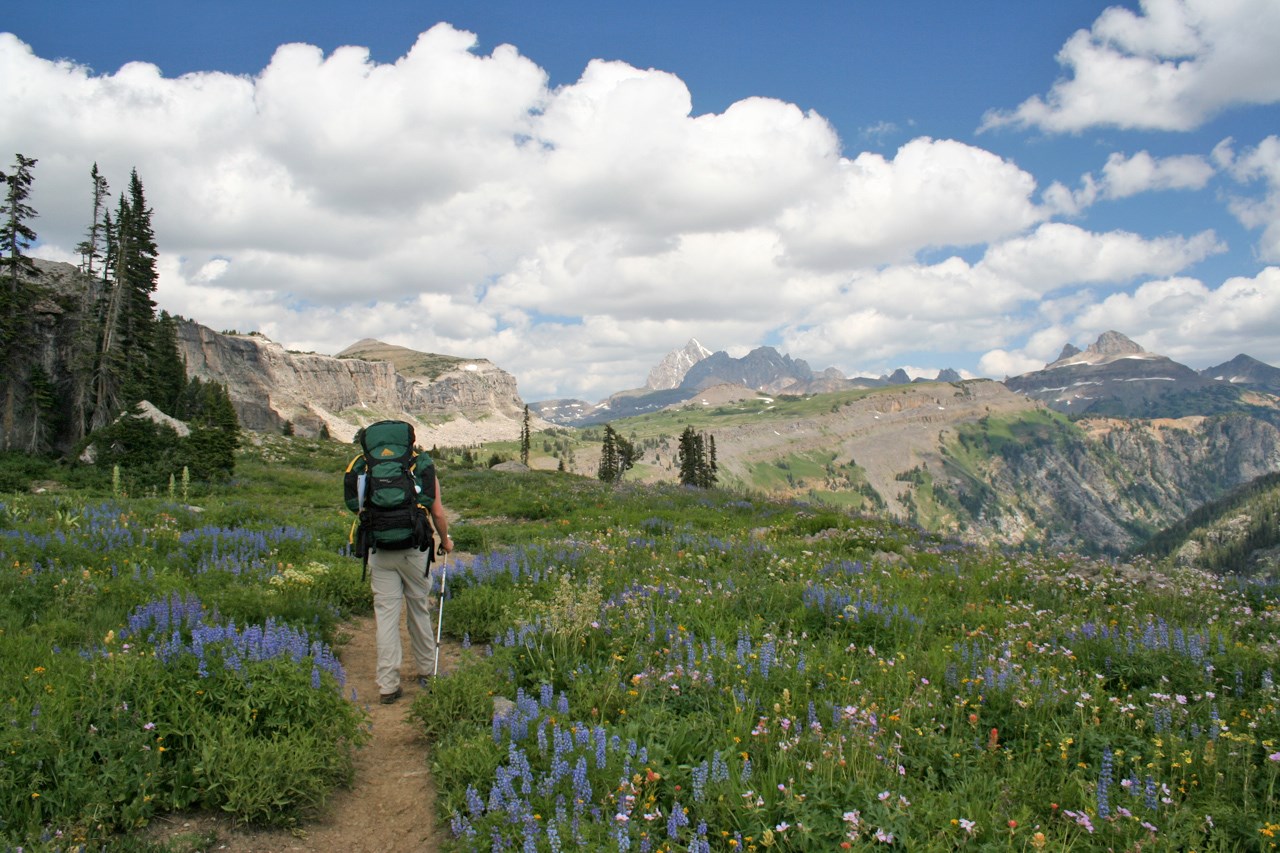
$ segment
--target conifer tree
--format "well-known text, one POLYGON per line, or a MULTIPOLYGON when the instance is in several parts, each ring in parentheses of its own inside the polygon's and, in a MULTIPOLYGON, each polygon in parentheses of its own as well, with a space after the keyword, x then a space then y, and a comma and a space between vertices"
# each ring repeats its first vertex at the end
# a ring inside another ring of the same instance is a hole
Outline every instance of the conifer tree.
POLYGON ((527 467, 529 463, 529 458, 531 437, 530 430, 530 415, 529 406, 526 404, 524 408, 523 418, 520 441, 521 462, 527 467))
POLYGON ((597 478, 604 482, 615 482, 618 478, 618 459, 615 441, 615 434, 611 426, 606 425, 604 436, 602 443, 601 456, 597 472, 597 478))
POLYGON ((109 213, 106 208, 107 199, 109 194, 109 184, 101 174, 95 161, 90 173, 92 184, 92 205, 91 222, 84 241, 77 245, 76 250, 82 257, 82 272, 93 278, 95 271, 95 262, 101 261, 104 257, 105 230, 110 224, 109 213))
POLYGON ((157 285, 157 263, 158 253, 151 222, 152 211, 147 207, 142 185, 135 168, 131 174, 128 203, 122 205, 118 226, 122 234, 117 276, 124 288, 122 344, 126 358, 123 391, 128 405, 147 397, 152 389, 156 366, 156 330, 155 303, 152 297, 157 285))
POLYGON ((234 471, 235 452, 239 445, 240 429, 238 418, 226 387, 220 383, 203 381, 194 376, 187 384, 177 409, 177 417, 190 423, 193 433, 187 438, 188 460, 192 476, 199 480, 227 479, 234 471))
POLYGON ((618 460, 618 479, 621 480, 626 471, 632 468, 639 455, 633 442, 623 437, 615 432, 615 444, 618 460))
POLYGON ((714 437, 698 434, 691 425, 685 428, 680 437, 677 452, 677 463, 679 467, 681 484, 705 488, 710 488, 716 485, 717 479, 714 445, 714 437))
POLYGON ((32 170, 38 160, 16 153, 12 173, 0 175, 7 185, 3 231, 0 236, 0 362, 5 363, 3 401, 3 449, 10 449, 13 445, 18 409, 26 392, 27 370, 23 366, 30 347, 29 320, 31 313, 28 309, 34 300, 33 280, 38 273, 33 262, 24 252, 36 240, 36 232, 27 222, 38 214, 27 202, 33 181, 32 170))
POLYGON ((637 455, 634 444, 617 433, 611 425, 606 425, 602 444, 601 459, 597 475, 600 480, 607 482, 620 482, 627 470, 633 467, 637 455))
POLYGON ((84 241, 76 247, 83 259, 81 268, 85 275, 74 339, 75 345, 62 390, 67 403, 67 422, 70 428, 66 437, 74 444, 81 440, 89 428, 89 417, 93 407, 94 383, 99 356, 98 345, 102 335, 102 291, 110 258, 106 252, 113 234, 112 220, 107 206, 109 187, 95 162, 90 174, 92 185, 91 222, 84 241))
POLYGON ((104 224, 107 239, 106 272, 111 276, 106 286, 95 388, 93 428, 103 426, 120 410, 130 407, 156 390, 156 375, 160 363, 169 353, 157 353, 157 326, 153 296, 157 283, 156 264, 158 253, 142 183, 133 169, 127 195, 120 196, 114 225, 107 219, 104 224))
POLYGON ((61 420, 54 382, 41 365, 35 364, 30 369, 28 376, 29 393, 26 406, 29 416, 28 427, 29 431, 26 450, 28 454, 35 455, 47 452, 51 448, 53 437, 57 434, 61 420))
POLYGON ((185 364, 179 353, 177 338, 178 319, 163 310, 155 324, 153 362, 147 397, 159 408, 166 413, 175 412, 187 381, 185 364))

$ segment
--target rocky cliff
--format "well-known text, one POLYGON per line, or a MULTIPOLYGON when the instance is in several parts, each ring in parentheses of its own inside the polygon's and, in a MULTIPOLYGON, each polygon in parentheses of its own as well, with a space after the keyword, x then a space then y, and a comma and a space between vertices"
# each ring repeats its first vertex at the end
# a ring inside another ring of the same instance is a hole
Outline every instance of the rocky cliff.
POLYGON ((936 495, 953 498, 950 507, 956 530, 975 538, 1014 544, 1035 543, 1047 547, 1120 554, 1141 544, 1159 530, 1177 522, 1198 507, 1267 472, 1280 470, 1280 429, 1262 420, 1241 415, 1171 419, 1088 419, 1024 432, 1012 441, 986 442, 986 454, 954 447, 944 472, 933 484, 936 495))
POLYGON ((359 426, 384 418, 402 418, 415 424, 420 444, 453 446, 519 438, 524 405, 520 399, 514 377, 485 360, 430 355, 373 341, 362 341, 338 357, 286 351, 281 345, 262 336, 221 334, 194 322, 182 321, 178 328, 178 344, 190 375, 225 384, 245 429, 277 432, 289 424, 300 434, 317 434, 323 429, 336 439, 350 440, 359 426), (399 372, 398 362, 412 375, 399 372))

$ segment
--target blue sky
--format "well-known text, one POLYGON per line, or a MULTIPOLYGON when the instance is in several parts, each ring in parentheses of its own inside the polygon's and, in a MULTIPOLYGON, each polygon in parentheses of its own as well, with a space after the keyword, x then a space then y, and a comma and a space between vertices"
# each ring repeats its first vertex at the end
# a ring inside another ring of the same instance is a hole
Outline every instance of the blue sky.
POLYGON ((1277 365, 1280 361, 1280 82, 1280 6, 1271 0, 1149 0, 1145 3, 905 2, 520 3, 320 2, 119 3, 64 0, 9 9, 0 35, 0 148, 36 157, 37 255, 68 261, 87 224, 88 170, 96 161, 118 191, 136 166, 153 205, 162 258, 158 303, 213 327, 261 331, 290 348, 333 353, 364 336, 425 350, 490 359, 515 375, 526 400, 573 395, 591 400, 642 384, 650 366, 691 337, 736 355, 762 343, 847 375, 956 368, 969 375, 998 377, 1040 367, 1069 341, 1083 347, 1110 327, 1197 368, 1246 352, 1277 365))

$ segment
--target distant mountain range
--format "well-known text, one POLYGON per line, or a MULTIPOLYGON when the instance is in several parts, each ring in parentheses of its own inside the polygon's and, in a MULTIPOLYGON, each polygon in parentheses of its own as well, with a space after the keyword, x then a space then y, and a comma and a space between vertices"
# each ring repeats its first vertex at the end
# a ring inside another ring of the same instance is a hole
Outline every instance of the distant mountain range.
MULTIPOLYGON (((769 396, 786 395, 808 395, 862 388, 872 388, 926 381, 912 378, 900 368, 885 376, 848 378, 835 367, 816 373, 805 361, 780 353, 774 347, 762 346, 737 359, 724 351, 712 352, 692 338, 685 346, 670 353, 652 370, 645 388, 617 392, 598 404, 576 399, 560 399, 529 403, 530 409, 550 422, 568 426, 589 426, 655 411, 687 402, 714 388, 728 386, 769 396)), ((961 381, 961 376, 956 371, 948 369, 940 372, 934 381, 946 382, 961 381)))
MULTIPOLYGON (((1126 417, 1175 417, 1244 411, 1270 419, 1280 417, 1268 397, 1280 394, 1280 369, 1242 354, 1228 362, 1198 372, 1167 357, 1149 352, 1121 333, 1108 330, 1084 350, 1067 343, 1058 359, 1039 370, 1003 380, 1008 388, 1067 414, 1126 417)), ((712 353, 695 339, 668 354, 651 372, 645 388, 618 392, 597 403, 576 399, 560 399, 529 403, 531 410, 552 423, 569 426, 590 426, 686 403, 714 386, 727 385, 767 395, 807 395, 859 388, 877 388, 925 381, 958 382, 962 377, 953 369, 942 369, 934 380, 913 379, 901 368, 881 377, 847 377, 834 367, 816 374, 805 361, 782 354, 772 347, 760 347, 737 359, 722 351, 712 353)))
POLYGON ((1280 370, 1243 354, 1227 362, 1198 372, 1167 357, 1149 352, 1119 332, 1107 331, 1083 352, 1068 343, 1059 358, 1041 370, 1003 380, 1006 386, 1068 415, 1162 418, 1247 412, 1280 424, 1280 412, 1276 409, 1274 395, 1280 394, 1280 370))

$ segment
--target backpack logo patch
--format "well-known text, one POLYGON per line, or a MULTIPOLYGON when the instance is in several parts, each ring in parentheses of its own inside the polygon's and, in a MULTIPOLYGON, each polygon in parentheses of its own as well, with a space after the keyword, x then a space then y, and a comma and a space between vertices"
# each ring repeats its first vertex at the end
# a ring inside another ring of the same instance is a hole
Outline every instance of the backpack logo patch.
POLYGON ((385 457, 391 456, 395 456, 396 454, 391 448, 385 447, 380 451, 380 456, 385 457))

